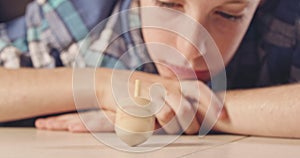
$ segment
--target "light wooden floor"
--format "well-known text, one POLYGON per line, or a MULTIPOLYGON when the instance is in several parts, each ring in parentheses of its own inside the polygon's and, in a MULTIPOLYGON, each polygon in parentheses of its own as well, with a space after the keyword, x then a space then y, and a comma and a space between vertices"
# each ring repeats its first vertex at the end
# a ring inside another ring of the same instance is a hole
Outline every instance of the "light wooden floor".
MULTIPOLYGON (((277 139, 239 136, 227 135, 210 135, 203 138, 196 136, 182 136, 171 144, 159 150, 143 153, 131 153, 119 151, 102 144, 93 136, 90 134, 74 134, 66 132, 59 132, 43 131, 27 128, 0 128, 0 157, 3 158, 104 158, 108 157, 135 158, 158 158, 162 157, 167 158, 177 157, 194 158, 267 158, 300 158, 300 139, 277 139)), ((155 147, 161 141, 169 136, 154 136, 150 142, 136 148, 146 149, 155 147)), ((113 142, 116 141, 114 134, 103 134, 102 136, 113 142)), ((123 147, 121 143, 119 147, 123 147)))

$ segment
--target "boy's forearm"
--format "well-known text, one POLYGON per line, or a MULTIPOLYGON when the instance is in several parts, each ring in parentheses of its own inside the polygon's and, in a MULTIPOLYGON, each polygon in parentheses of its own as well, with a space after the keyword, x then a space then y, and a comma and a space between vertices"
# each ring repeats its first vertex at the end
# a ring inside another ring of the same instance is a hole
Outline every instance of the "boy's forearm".
POLYGON ((226 107, 229 116, 229 120, 218 120, 218 121, 214 128, 215 130, 224 132, 240 134, 251 135, 269 136, 286 137, 296 137, 300 138, 300 126, 298 125, 300 121, 300 84, 296 84, 292 85, 287 85, 275 87, 265 88, 252 89, 248 90, 240 90, 228 91, 226 95, 225 107, 226 107))
POLYGON ((73 98, 72 87, 72 68, 42 69, 23 69, 11 70, 0 68, 0 88, 1 86, 0 95, 0 122, 2 122, 42 115, 63 112, 70 111, 75 109, 73 98))

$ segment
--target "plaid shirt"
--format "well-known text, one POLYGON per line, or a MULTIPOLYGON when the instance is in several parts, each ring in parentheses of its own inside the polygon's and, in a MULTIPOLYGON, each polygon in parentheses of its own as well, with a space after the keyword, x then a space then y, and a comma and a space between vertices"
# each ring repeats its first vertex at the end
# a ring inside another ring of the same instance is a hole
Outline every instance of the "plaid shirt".
MULTIPOLYGON (((26 15, 10 22, 0 24, 0 64, 5 67, 10 68, 28 67, 41 68, 52 68, 62 66, 72 66, 78 51, 79 45, 87 34, 102 20, 110 15, 115 5, 116 0, 92 0, 88 1, 78 0, 48 0, 39 4, 37 0, 28 5, 26 15)), ((298 82, 300 78, 300 1, 296 0, 269 0, 267 5, 263 6, 258 10, 240 47, 232 60, 227 67, 228 88, 232 89, 237 88, 246 88, 267 86, 298 82)), ((108 34, 102 35, 100 31, 92 45, 92 48, 82 54, 82 60, 78 63, 83 67, 91 67, 95 65, 101 51, 104 48, 98 48, 105 43, 110 42, 117 33, 120 25, 118 20, 109 20, 103 31, 112 33, 107 38, 108 34)), ((103 58, 100 66, 111 67, 115 64, 122 54, 127 49, 123 40, 119 38, 107 49, 103 58)), ((140 31, 133 31, 133 38, 136 44, 144 43, 140 31)), ((130 69, 130 63, 134 61, 136 56, 121 62, 120 68, 125 68, 130 69)), ((132 15, 130 25, 139 25, 138 13, 132 15)), ((143 70, 152 73, 156 73, 154 65, 146 65, 143 70)), ((149 56, 138 56, 141 62, 148 60, 149 56)), ((120 7, 115 7, 116 13, 120 7)))
POLYGON ((265 5, 258 10, 250 26, 246 35, 233 59, 227 67, 227 75, 229 88, 245 88, 269 86, 276 85, 299 82, 300 80, 300 0, 267 0, 265 5))
POLYGON ((7 68, 31 67, 38 68, 52 68, 60 66, 71 66, 74 61, 78 47, 79 42, 101 21, 110 15, 115 4, 116 0, 91 0, 87 1, 81 0, 38 0, 28 4, 25 16, 19 18, 9 22, 0 24, 0 64, 7 68))

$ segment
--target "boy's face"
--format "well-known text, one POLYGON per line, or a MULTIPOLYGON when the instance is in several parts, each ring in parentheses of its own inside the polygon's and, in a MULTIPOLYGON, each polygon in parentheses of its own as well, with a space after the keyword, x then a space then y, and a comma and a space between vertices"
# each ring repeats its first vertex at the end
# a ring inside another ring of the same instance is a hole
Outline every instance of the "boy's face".
MULTIPOLYGON (((259 5, 260 0, 140 0, 141 7, 154 6, 163 7, 179 11, 191 17, 206 29, 214 40, 220 51, 222 57, 225 64, 229 62, 239 45, 246 31, 258 5, 259 5)), ((203 57, 192 44, 177 34, 164 30, 152 28, 143 28, 142 31, 146 43, 150 43, 152 42, 164 44, 174 48, 184 56, 188 60, 199 80, 207 81, 210 77, 206 62, 203 57)), ((160 64, 156 64, 159 72, 163 77, 174 78, 175 74, 166 67, 160 64)), ((168 60, 172 60, 172 56, 167 59, 160 59, 162 58, 158 55, 162 53, 153 53, 150 48, 149 52, 151 57, 155 61, 157 60, 168 63, 168 60)), ((178 75, 188 76, 184 70, 188 71, 186 66, 174 66, 177 74, 178 75)), ((171 19, 160 19, 164 22, 172 21, 172 18, 176 19, 176 17, 168 17, 171 19)), ((142 15, 142 24, 148 19, 142 15)), ((187 26, 188 31, 196 32, 196 30, 190 30, 187 26)), ((163 15, 161 18, 165 18, 163 15)), ((160 18, 159 16, 154 18, 160 18)), ((179 22, 178 25, 182 25, 179 22)))

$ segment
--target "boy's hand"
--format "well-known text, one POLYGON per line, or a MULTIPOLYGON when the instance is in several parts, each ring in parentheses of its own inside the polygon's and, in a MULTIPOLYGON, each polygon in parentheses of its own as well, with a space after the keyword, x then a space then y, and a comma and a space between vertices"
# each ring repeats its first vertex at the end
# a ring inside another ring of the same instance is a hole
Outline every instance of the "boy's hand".
MULTIPOLYGON (((111 79, 110 77, 106 79, 105 85, 98 83, 97 87, 101 87, 102 89, 98 95, 98 99, 100 103, 100 107, 105 110, 114 111, 116 110, 117 106, 115 99, 121 99, 118 94, 122 95, 124 93, 128 94, 128 89, 132 97, 134 90, 134 83, 136 79, 141 80, 141 97, 152 99, 152 102, 156 105, 159 112, 155 114, 158 122, 167 134, 173 134, 178 133, 184 129, 185 134, 195 134, 199 132, 200 126, 209 108, 209 117, 207 117, 206 122, 216 121, 217 117, 222 106, 221 103, 211 90, 201 81, 181 81, 170 79, 159 77, 161 76, 140 72, 134 72, 129 78, 130 72, 126 71, 114 70, 117 71, 115 78, 111 79), (161 85, 164 89, 154 86, 152 85, 161 85), (212 104, 212 108, 208 107, 212 104), (109 105, 111 106, 104 106, 109 105)), ((225 112, 223 112, 221 116, 225 116, 225 112)))
POLYGON ((90 111, 78 113, 73 113, 67 114, 41 119, 37 119, 35 123, 36 128, 45 130, 62 131, 68 131, 76 133, 83 132, 113 132, 114 130, 114 125, 113 127, 114 122, 110 122, 110 120, 114 120, 115 116, 116 115, 112 112, 108 111, 100 111, 96 110, 94 111, 90 111))

